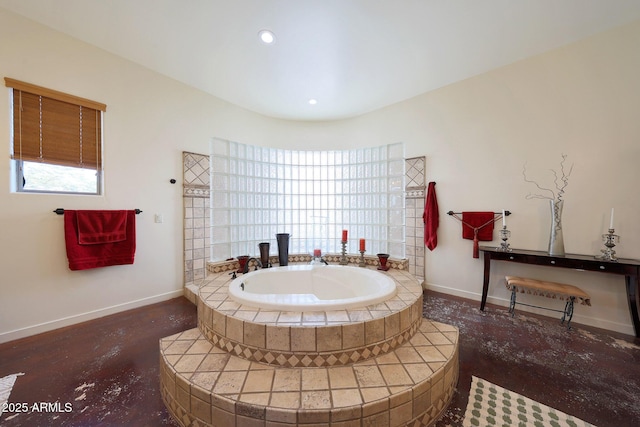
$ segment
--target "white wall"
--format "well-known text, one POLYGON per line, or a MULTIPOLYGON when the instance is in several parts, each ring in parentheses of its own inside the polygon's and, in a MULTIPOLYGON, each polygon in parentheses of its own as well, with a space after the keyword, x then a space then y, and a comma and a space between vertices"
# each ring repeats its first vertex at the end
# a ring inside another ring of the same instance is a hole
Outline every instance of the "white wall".
MULTIPOLYGON (((606 229, 610 207, 616 207, 616 230, 623 236, 618 255, 640 259, 639 199, 634 188, 640 177, 640 126, 636 118, 640 105, 640 51, 640 22, 535 58, 530 59, 353 119, 322 123, 284 121, 256 115, 0 9, 0 76, 6 76, 91 99, 108 104, 104 118, 106 193, 99 197, 9 194, 9 160, 0 163, 0 342, 181 294, 182 284, 182 256, 181 151, 207 153, 210 138, 214 136, 246 143, 286 148, 334 149, 405 141, 408 157, 427 155, 428 180, 436 181, 441 215, 438 247, 426 256, 428 286, 477 299, 481 289, 482 261, 471 258, 471 242, 460 239, 460 224, 443 214, 449 210, 512 210, 509 220, 513 247, 542 250, 546 248, 549 216, 543 201, 523 198, 532 189, 521 180, 521 167, 526 161, 532 172, 557 167, 562 152, 576 165, 567 190, 564 220, 566 252, 596 254, 601 247, 599 236, 606 229), (50 212, 57 207, 72 209, 143 209, 138 219, 136 264, 78 272, 68 271, 64 249, 62 218, 50 212), (153 223, 154 213, 164 214, 164 224, 153 223), (178 185, 169 184, 170 178, 178 178, 178 185)), ((632 334, 622 278, 603 274, 495 264, 489 301, 504 301, 508 292, 496 284, 505 273, 516 273, 577 283, 593 295, 594 308, 577 307, 575 320, 632 334)), ((9 152, 9 101, 0 104, 0 138, 9 152)))
POLYGON ((9 193, 9 90, 0 91, 0 140, 6 154, 0 168, 0 342, 9 340, 133 307, 181 295, 183 282, 182 221, 182 150, 208 153, 209 141, 213 135, 225 135, 244 140, 254 140, 267 119, 233 106, 126 61, 0 9, 0 76, 9 77, 105 103, 104 134, 105 195, 97 197, 57 195, 15 194, 9 193), (63 237, 63 218, 51 212, 58 207, 70 209, 142 209, 143 213, 137 216, 137 247, 135 264, 72 272, 68 268, 63 237), (163 213, 164 223, 154 223, 155 213, 163 213), (175 186, 169 183, 171 177, 179 180, 175 186))
MULTIPOLYGON (((528 176, 551 187, 549 168, 558 170, 563 152, 574 166, 566 192, 563 220, 566 253, 597 254, 603 247, 600 236, 608 229, 610 208, 616 209, 615 229, 623 237, 616 253, 621 257, 640 259, 640 199, 637 189, 640 178, 640 78, 640 21, 558 50, 510 65, 345 122, 331 124, 338 135, 363 146, 403 140, 407 145, 407 157, 427 155, 427 181, 436 181, 440 212, 439 245, 433 252, 426 251, 426 283, 430 288, 475 299, 480 298, 483 266, 482 259, 472 259, 472 242, 461 238, 461 224, 444 213, 448 211, 509 209, 513 214, 508 220, 512 248, 547 250, 550 218, 548 201, 525 199, 536 187, 523 181, 522 168, 527 163, 528 176)), ((575 321, 626 333, 633 334, 623 276, 503 263, 493 263, 489 301, 506 305, 510 295, 504 287, 505 274, 519 275, 576 284, 592 295, 593 307, 576 307, 575 321)), ((560 302, 525 296, 520 300, 562 309, 560 302)), ((326 124, 320 126, 320 138, 332 136, 326 124)), ((496 238, 490 245, 498 245, 497 231, 493 233, 496 238)))

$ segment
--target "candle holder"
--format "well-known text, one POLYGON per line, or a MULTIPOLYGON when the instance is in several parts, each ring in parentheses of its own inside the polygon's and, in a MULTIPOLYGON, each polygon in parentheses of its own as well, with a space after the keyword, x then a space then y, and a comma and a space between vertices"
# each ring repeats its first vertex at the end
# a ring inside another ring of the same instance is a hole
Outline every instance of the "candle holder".
POLYGON ((596 256, 596 258, 601 260, 613 262, 617 262, 618 260, 615 256, 616 252, 612 249, 620 242, 620 236, 615 234, 615 230, 613 228, 609 228, 607 234, 603 234, 602 237, 603 242, 606 249, 601 249, 602 255, 596 256))
POLYGON ((243 273, 245 269, 246 264, 250 257, 247 255, 243 255, 241 256, 237 256, 238 264, 239 262, 239 267, 236 271, 236 273, 243 273))
POLYGON ((364 259, 364 255, 365 251, 363 250, 361 250, 359 251, 361 255, 360 256, 359 267, 366 267, 366 264, 364 259))
POLYGON ((511 232, 506 228, 506 224, 499 232, 502 242, 499 247, 496 248, 496 251, 503 252, 512 252, 512 249, 510 247, 509 243, 506 242, 510 238, 511 232))
POLYGON ((342 246, 340 259, 339 262, 340 265, 347 265, 348 263, 348 259, 346 255, 346 249, 347 241, 343 240, 342 242, 341 240, 341 246, 342 246))
POLYGON ((389 254, 383 253, 382 253, 377 254, 377 255, 379 259, 379 264, 380 264, 377 268, 378 270, 387 271, 391 268, 388 264, 389 254))

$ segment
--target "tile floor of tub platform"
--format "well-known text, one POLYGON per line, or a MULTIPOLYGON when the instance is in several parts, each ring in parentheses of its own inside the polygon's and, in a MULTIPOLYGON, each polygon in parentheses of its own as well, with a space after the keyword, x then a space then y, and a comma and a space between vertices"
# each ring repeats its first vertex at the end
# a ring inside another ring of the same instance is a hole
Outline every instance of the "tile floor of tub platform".
POLYGON ((458 376, 458 333, 455 327, 424 319, 416 333, 399 348, 377 357, 343 366, 284 368, 249 361, 213 346, 197 328, 161 340, 161 382, 163 398, 172 413, 184 426, 213 425, 253 427, 320 426, 353 427, 362 425, 393 426, 431 426, 450 401, 458 376), (226 420, 218 425, 214 420, 226 420))
MULTIPOLYGON (((478 311, 479 302, 426 291, 424 300, 425 317, 460 328, 460 378, 450 406, 435 426, 440 427, 461 427, 472 375, 476 375, 564 411, 601 427, 634 427, 640 425, 640 339, 574 323, 572 331, 566 331, 554 317, 518 314, 512 319, 505 308, 488 304, 485 312, 478 311)), ((178 298, 0 345, 0 377, 20 372, 9 398, 10 403, 60 402, 73 404, 73 411, 66 413, 29 412, 25 413, 6 412, 0 416, 0 425, 4 427, 45 426, 149 426, 177 426, 165 407, 160 396, 158 343, 160 339, 196 327, 196 307, 184 298, 178 298)))

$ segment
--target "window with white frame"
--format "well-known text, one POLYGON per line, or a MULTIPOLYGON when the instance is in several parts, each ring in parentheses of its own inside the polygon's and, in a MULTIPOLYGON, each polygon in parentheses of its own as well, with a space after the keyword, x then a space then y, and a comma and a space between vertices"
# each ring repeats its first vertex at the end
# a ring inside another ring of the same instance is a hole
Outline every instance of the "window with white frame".
POLYGON ((358 239, 366 239, 367 254, 388 253, 395 257, 405 258, 404 192, 404 144, 398 143, 376 147, 337 151, 317 151, 287 150, 247 145, 214 138, 211 154, 211 196, 212 260, 222 260, 233 256, 258 254, 258 242, 270 242, 272 255, 277 251, 275 236, 278 232, 291 234, 289 253, 294 254, 312 253, 316 247, 324 252, 340 253, 341 230, 348 230, 349 238, 347 253, 358 253, 358 239))
POLYGON ((11 190, 15 192, 58 193, 89 194, 101 194, 102 180, 102 114, 106 109, 106 105, 93 101, 5 77, 6 86, 10 88, 12 108, 12 121, 11 156, 13 177, 11 190))

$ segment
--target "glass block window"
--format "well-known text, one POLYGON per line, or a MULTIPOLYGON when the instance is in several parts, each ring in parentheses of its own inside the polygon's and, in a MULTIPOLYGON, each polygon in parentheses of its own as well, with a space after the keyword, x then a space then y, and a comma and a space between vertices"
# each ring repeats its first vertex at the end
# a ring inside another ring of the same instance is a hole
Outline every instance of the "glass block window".
POLYGON ((214 138, 211 153, 211 258, 215 261, 243 255, 257 256, 259 242, 271 242, 271 254, 277 254, 276 233, 290 233, 289 254, 307 254, 318 248, 325 253, 340 253, 342 230, 348 230, 348 253, 358 254, 360 238, 366 239, 366 254, 388 253, 393 257, 405 258, 404 176, 404 144, 398 143, 376 147, 337 151, 317 151, 287 150, 247 145, 214 138))

